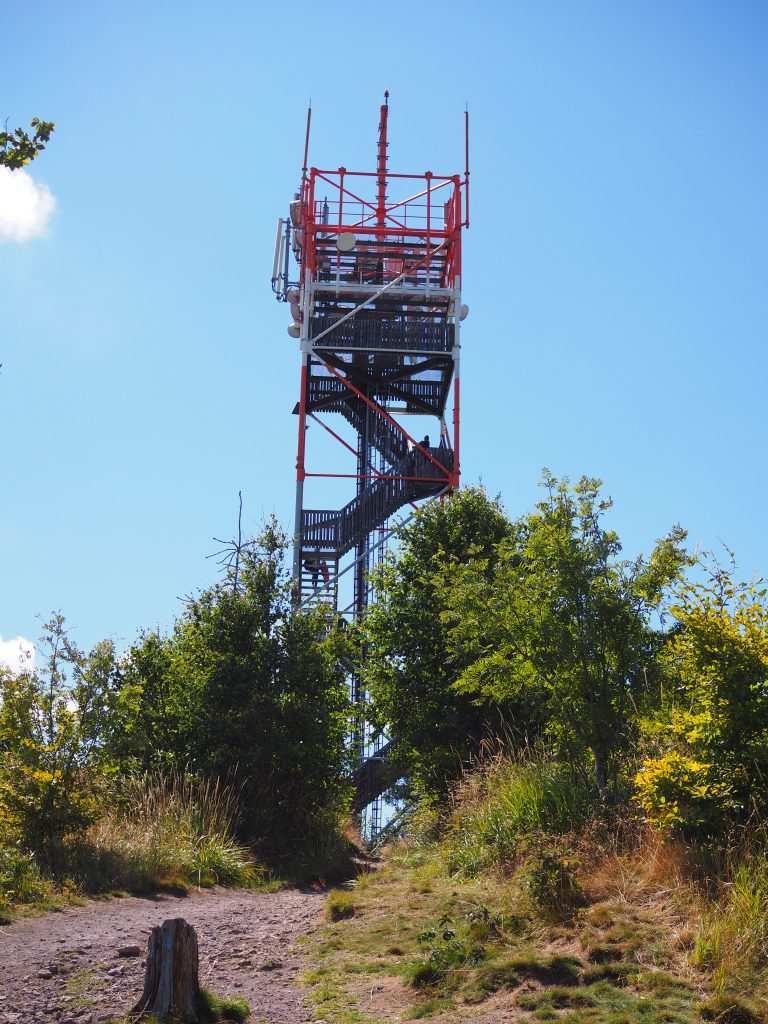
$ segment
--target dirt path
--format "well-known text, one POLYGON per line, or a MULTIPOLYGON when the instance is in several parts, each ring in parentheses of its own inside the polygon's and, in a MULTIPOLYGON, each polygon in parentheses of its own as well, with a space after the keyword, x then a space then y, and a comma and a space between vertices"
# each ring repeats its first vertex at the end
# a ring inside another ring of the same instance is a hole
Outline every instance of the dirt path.
POLYGON ((250 1021, 272 1024, 297 1024, 313 1017, 302 1005, 303 992, 292 983, 302 968, 301 956, 290 948, 298 937, 310 931, 320 916, 324 897, 320 892, 289 890, 272 893, 248 893, 226 890, 208 890, 182 897, 164 896, 110 900, 21 920, 0 929, 0 1024, 32 1024, 51 1021, 60 1024, 90 1024, 127 1013, 141 993, 148 931, 168 918, 183 917, 198 930, 202 983, 220 995, 241 995, 248 1000, 252 1009, 250 1021), (140 955, 120 955, 121 948, 140 946, 140 955))

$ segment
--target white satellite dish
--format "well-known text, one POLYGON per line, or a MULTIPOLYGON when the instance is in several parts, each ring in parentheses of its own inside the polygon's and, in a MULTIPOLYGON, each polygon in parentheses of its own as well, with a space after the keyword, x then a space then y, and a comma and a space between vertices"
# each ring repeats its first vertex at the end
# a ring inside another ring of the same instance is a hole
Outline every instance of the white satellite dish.
POLYGON ((460 317, 459 317, 461 321, 465 320, 469 313, 469 306, 466 304, 462 304, 460 308, 460 317))
POLYGON ((286 329, 290 337, 298 339, 301 332, 299 323, 294 322, 286 329))
POLYGON ((350 251, 357 245, 357 239, 354 233, 346 231, 339 234, 336 244, 338 250, 345 253, 350 251))

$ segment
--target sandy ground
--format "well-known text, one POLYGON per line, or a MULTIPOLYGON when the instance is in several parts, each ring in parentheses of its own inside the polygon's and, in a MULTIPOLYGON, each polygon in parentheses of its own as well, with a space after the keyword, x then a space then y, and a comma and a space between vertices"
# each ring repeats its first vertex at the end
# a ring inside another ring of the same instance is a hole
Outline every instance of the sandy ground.
POLYGON ((30 1024, 53 1021, 63 1024, 92 1024, 128 1013, 142 992, 147 938, 151 928, 169 918, 182 917, 195 927, 199 942, 201 983, 220 995, 244 996, 251 1005, 251 1021, 272 1024, 298 1024, 314 1017, 302 1004, 303 992, 294 982, 304 966, 300 952, 291 949, 296 939, 312 930, 321 916, 325 894, 313 891, 288 890, 271 893, 252 893, 215 889, 178 897, 161 895, 90 902, 85 906, 19 920, 0 929, 0 1024, 30 1024))

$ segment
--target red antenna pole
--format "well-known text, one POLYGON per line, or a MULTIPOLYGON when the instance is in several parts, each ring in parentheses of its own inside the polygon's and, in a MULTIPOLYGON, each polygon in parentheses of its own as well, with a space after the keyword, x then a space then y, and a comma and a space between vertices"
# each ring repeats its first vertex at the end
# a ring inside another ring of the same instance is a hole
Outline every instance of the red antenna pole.
POLYGON ((389 91, 385 89, 385 103, 381 105, 380 114, 377 171, 377 223, 378 227, 384 227, 386 220, 387 154, 387 137, 388 103, 389 91))

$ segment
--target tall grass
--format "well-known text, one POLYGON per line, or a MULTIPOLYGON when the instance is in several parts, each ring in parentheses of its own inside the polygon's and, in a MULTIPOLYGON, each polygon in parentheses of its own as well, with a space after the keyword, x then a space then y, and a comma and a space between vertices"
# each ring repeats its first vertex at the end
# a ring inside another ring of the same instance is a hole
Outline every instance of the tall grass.
POLYGON ((594 813, 594 795, 584 775, 569 765, 560 763, 543 754, 526 758, 502 753, 485 761, 462 779, 452 795, 452 808, 446 840, 451 868, 473 875, 497 863, 512 863, 522 840, 534 833, 563 834, 581 828, 594 813))
MULTIPOLYGON (((696 966, 711 969, 715 991, 719 993, 731 989, 743 989, 743 978, 760 979, 764 985, 768 985, 768 856, 761 848, 735 858, 729 877, 722 886, 719 898, 705 908, 698 928, 692 958, 696 966)), ((764 847, 766 838, 763 834, 760 845, 764 847)))
POLYGON ((256 883, 265 872, 255 864, 252 854, 234 838, 239 815, 239 794, 234 786, 214 779, 198 780, 185 772, 174 772, 168 775, 150 774, 133 777, 124 784, 121 799, 115 808, 107 810, 71 852, 73 877, 86 889, 148 889, 159 886, 192 884, 249 886, 256 883))

